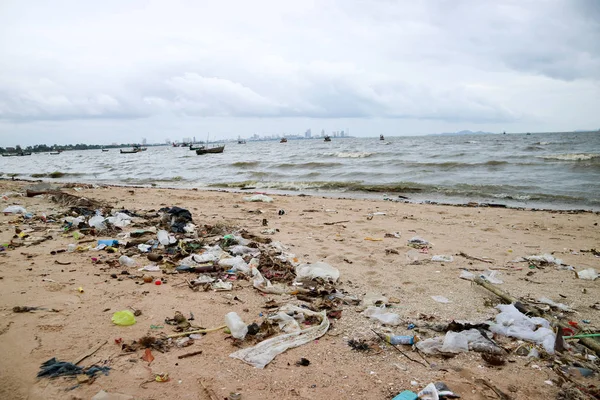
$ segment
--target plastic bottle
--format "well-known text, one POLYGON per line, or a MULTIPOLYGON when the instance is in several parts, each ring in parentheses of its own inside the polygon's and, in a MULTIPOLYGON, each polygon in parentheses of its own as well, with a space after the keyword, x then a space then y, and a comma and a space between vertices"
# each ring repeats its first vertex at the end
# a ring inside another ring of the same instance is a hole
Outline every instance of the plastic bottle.
POLYGON ((396 345, 400 344, 409 345, 413 345, 415 342, 415 337, 413 336, 399 335, 386 335, 386 341, 391 344, 396 345))
POLYGON ((165 230, 161 230, 157 232, 158 241, 163 245, 166 246, 170 244, 169 235, 167 231, 165 230))
POLYGON ((135 266, 135 261, 131 258, 127 256, 124 255, 119 258, 119 263, 120 265, 130 267, 135 266))
POLYGON ((76 250, 77 246, 76 244, 69 244, 67 247, 67 251, 70 252, 74 252, 76 250))
POLYGON ((244 339, 248 331, 248 329, 246 325, 236 312, 229 312, 225 317, 225 322, 231 333, 234 338, 242 340, 244 339))

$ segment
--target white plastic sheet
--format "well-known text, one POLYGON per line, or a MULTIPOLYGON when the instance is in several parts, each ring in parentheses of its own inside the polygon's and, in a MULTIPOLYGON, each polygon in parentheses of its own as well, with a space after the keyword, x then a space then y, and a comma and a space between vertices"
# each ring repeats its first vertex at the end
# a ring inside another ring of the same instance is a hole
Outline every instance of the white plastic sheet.
POLYGON ((278 355, 289 349, 303 345, 317 339, 325 334, 329 328, 329 321, 325 312, 316 312, 291 305, 286 305, 279 310, 286 313, 294 312, 302 313, 306 316, 317 316, 321 318, 320 324, 300 331, 280 335, 263 341, 252 347, 243 349, 230 354, 230 357, 239 359, 257 368, 263 368, 269 363, 278 355))
POLYGON ((496 321, 490 324, 490 331, 507 336, 536 343, 542 345, 549 354, 554 354, 554 349, 555 335, 546 319, 538 317, 529 317, 523 314, 513 305, 501 305, 496 306, 501 312, 496 317, 496 321))
POLYGON ((322 262, 317 262, 312 264, 303 264, 296 266, 295 273, 296 271, 296 280, 321 278, 327 280, 337 281, 340 275, 339 270, 326 263, 322 262))
POLYGON ((395 313, 387 312, 385 306, 379 307, 374 306, 370 306, 362 313, 367 317, 378 321, 385 325, 396 326, 401 324, 401 320, 399 315, 395 313))

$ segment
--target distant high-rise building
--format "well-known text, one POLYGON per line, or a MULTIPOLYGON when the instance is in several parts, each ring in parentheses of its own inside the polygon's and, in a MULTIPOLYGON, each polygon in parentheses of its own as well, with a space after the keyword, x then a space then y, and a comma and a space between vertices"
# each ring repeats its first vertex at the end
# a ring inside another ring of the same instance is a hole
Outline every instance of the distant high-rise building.
POLYGON ((147 139, 146 138, 142 138, 142 145, 146 145, 147 143, 147 139))
POLYGON ((321 132, 321 137, 324 137, 325 135, 325 131, 323 128, 321 132))
POLYGON ((342 130, 340 134, 340 137, 345 137, 345 132, 342 130))
POLYGON ((312 135, 311 129, 308 129, 305 133, 305 138, 309 139, 313 136, 312 135))

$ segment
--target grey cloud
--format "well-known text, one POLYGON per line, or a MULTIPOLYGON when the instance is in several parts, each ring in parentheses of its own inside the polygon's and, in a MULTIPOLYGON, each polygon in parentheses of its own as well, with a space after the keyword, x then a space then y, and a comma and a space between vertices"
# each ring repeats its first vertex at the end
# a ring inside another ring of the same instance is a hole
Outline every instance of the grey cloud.
POLYGON ((595 0, 558 0, 552 1, 508 0, 493 2, 470 0, 404 2, 400 1, 324 0, 313 4, 258 0, 252 3, 238 2, 235 13, 230 5, 213 2, 126 4, 111 1, 94 6, 93 12, 75 2, 73 7, 40 5, 41 9, 14 1, 0 17, 0 120, 36 123, 40 121, 161 119, 169 122, 192 117, 205 122, 211 118, 314 119, 389 120, 390 126, 417 120, 425 126, 430 123, 518 124, 533 120, 560 123, 559 115, 535 100, 551 96, 553 109, 580 116, 595 127, 594 115, 560 95, 578 92, 582 102, 593 103, 600 78, 600 3, 595 0))

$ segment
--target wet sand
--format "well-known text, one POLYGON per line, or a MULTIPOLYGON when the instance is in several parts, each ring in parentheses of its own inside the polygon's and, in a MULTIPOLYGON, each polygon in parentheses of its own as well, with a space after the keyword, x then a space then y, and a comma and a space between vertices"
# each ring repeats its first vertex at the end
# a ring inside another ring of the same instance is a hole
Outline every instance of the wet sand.
MULTIPOLYGON (((570 305, 579 312, 565 316, 566 320, 591 321, 586 327, 596 332, 600 326, 600 310, 589 307, 600 300, 599 281, 580 280, 574 272, 553 267, 530 269, 527 263, 513 262, 518 257, 550 253, 577 269, 594 268, 600 272, 600 258, 585 250, 600 247, 599 214, 394 203, 386 201, 272 195, 273 203, 250 203, 243 200, 249 193, 143 188, 104 187, 63 190, 68 193, 110 203, 114 207, 137 211, 157 210, 168 205, 190 209, 196 226, 223 224, 243 228, 258 236, 266 227, 279 230, 271 238, 287 246, 300 262, 326 262, 340 270, 338 288, 358 297, 373 292, 398 299, 391 309, 402 317, 402 325, 389 329, 362 316, 360 307, 344 304, 340 320, 332 320, 330 330, 320 339, 281 354, 261 371, 228 356, 240 348, 222 331, 213 332, 185 348, 172 348, 168 353, 153 352, 155 359, 150 365, 140 359, 144 351, 124 354, 115 339, 130 341, 148 334, 173 333, 173 327, 163 322, 177 311, 194 314, 196 324, 207 328, 223 325, 226 312, 235 311, 248 323, 259 322, 267 311, 263 306, 268 299, 302 305, 294 296, 261 295, 249 280, 235 280, 233 292, 193 291, 184 283, 190 274, 164 275, 167 281, 164 285, 141 284, 140 279, 112 279, 125 268, 92 263, 91 258, 116 259, 121 255, 94 251, 50 254, 75 242, 71 234, 63 235, 58 224, 23 221, 15 215, 0 215, 0 243, 9 243, 17 227, 26 229, 30 223, 38 229, 31 236, 52 235, 52 240, 0 252, 0 377, 0 399, 88 399, 102 389, 131 395, 138 399, 210 399, 201 381, 222 400, 231 392, 241 392, 243 399, 389 399, 406 388, 417 392, 432 381, 442 381, 465 399, 497 398, 493 391, 481 383, 482 378, 516 399, 555 398, 559 390, 557 375, 547 360, 530 360, 510 353, 506 366, 488 366, 477 352, 463 353, 451 358, 428 356, 429 368, 409 360, 393 348, 377 342, 372 330, 430 337, 437 333, 424 328, 408 331, 407 324, 447 323, 453 320, 483 321, 495 317, 498 299, 483 288, 459 278, 462 267, 477 273, 491 268, 500 272, 501 288, 516 297, 537 299, 542 296, 570 305), (41 364, 52 357, 70 362, 104 341, 105 345, 81 363, 82 367, 104 362, 112 368, 108 376, 98 376, 91 385, 64 378, 52 380, 35 378, 41 364), (135 325, 122 328, 111 323, 111 313, 131 307, 142 311, 135 325), (406 240, 418 235, 434 244, 428 254, 418 253, 420 262, 413 265, 406 240), (349 338, 373 340, 375 350, 362 353, 348 347, 349 338), (61 310, 13 313, 13 306, 37 306, 61 310), (453 255, 454 262, 430 262, 432 255, 453 255), (159 373, 169 373, 170 382, 147 382, 159 373), (493 263, 470 260, 456 254, 461 253, 492 259, 493 263), (201 350, 202 354, 178 360, 178 355, 201 350), (431 298, 440 294, 451 301, 442 305, 431 298), (311 361, 309 366, 295 365, 303 357, 311 361), (400 231, 400 238, 385 235, 400 231), (151 330, 151 324, 165 328, 151 330)), ((1 207, 17 203, 35 215, 60 213, 66 210, 43 196, 6 198, 1 207)), ((31 183, 2 181, 0 193, 22 192, 31 183)), ((419 356, 405 345, 402 349, 414 359, 419 356)), ((149 264, 138 255, 138 266, 149 264)))

